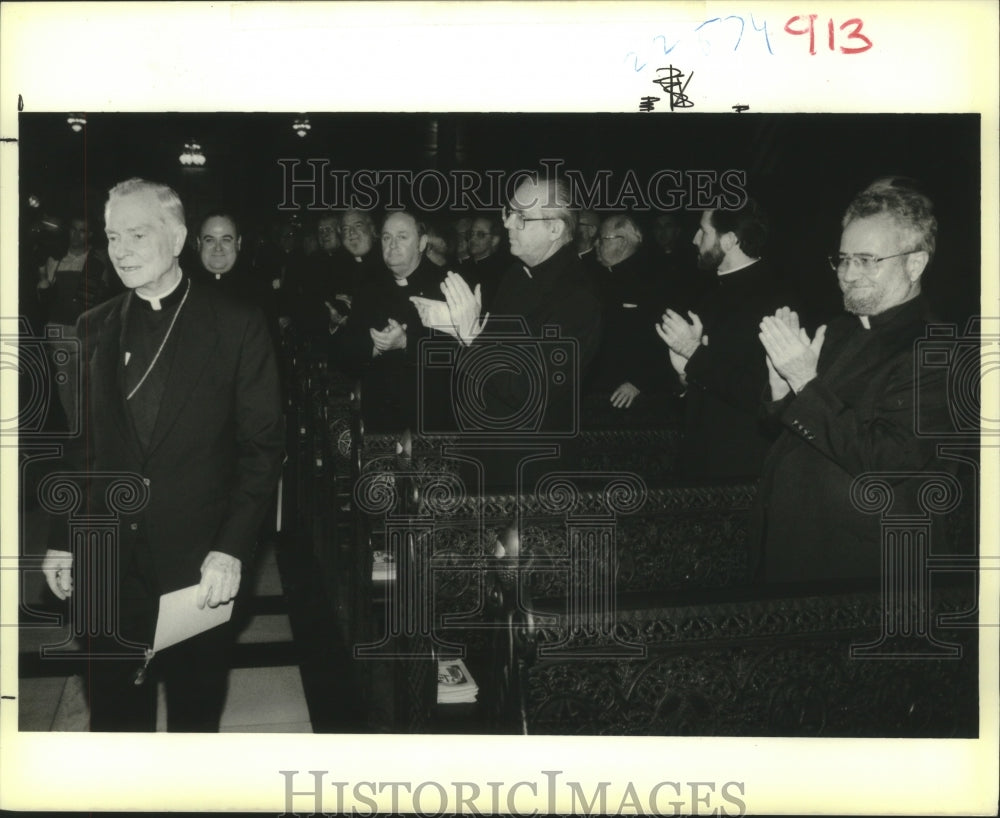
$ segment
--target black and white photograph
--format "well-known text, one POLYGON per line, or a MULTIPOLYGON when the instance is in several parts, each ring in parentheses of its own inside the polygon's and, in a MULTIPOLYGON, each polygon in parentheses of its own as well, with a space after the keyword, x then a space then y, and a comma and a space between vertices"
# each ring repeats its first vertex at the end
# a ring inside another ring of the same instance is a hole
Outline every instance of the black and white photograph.
MULTIPOLYGON (((3 730, 42 760, 62 747, 158 760, 179 777, 186 752, 200 760, 195 782, 209 781, 214 754, 246 751, 247 771, 230 757, 211 795, 167 787, 144 809, 415 812, 721 814, 816 811, 819 788, 802 794, 780 763, 809 765, 810 752, 888 754, 884 776, 912 789, 901 759, 929 745, 971 750, 996 739, 996 648, 991 639, 996 535, 991 506, 995 350, 996 174, 984 165, 997 106, 912 110, 892 104, 822 111, 699 102, 699 69, 642 67, 643 50, 632 52, 627 111, 463 105, 349 106, 313 90, 298 112, 262 93, 260 106, 226 105, 206 83, 187 105, 37 105, 4 88, 4 127, 16 120, 16 158, 5 152, 4 226, 4 568, 4 673, 3 730), (641 772, 621 771, 615 758, 644 758, 641 772), (267 800, 236 792, 241 776, 267 800)), ((774 13, 770 40, 852 56, 865 23, 774 13)), ((75 808, 137 808, 134 793, 114 796, 75 808)), ((850 770, 873 787, 880 763, 849 762, 850 770)), ((862 800, 838 805, 840 812, 881 812, 890 805, 862 800)), ((66 807, 35 794, 34 808, 66 807)))

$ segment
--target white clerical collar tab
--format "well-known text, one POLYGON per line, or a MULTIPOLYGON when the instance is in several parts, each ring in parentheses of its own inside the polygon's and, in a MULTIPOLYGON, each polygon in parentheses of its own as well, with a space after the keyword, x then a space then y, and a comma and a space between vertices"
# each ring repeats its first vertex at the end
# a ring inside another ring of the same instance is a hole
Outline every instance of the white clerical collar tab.
POLYGON ((534 279, 531 273, 529 268, 527 266, 523 266, 523 269, 530 279, 534 279))
POLYGON ((183 280, 183 276, 179 274, 177 281, 173 284, 168 291, 157 296, 147 296, 141 293, 137 290, 134 291, 136 296, 149 303, 151 307, 154 311, 158 311, 162 309, 161 300, 166 298, 174 292, 183 280))

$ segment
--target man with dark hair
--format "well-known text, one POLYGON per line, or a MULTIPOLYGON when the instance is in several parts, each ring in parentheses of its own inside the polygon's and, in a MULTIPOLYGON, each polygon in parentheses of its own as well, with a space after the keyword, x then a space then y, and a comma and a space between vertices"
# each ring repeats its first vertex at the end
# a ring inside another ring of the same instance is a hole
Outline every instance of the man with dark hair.
POLYGON ((439 294, 444 271, 424 257, 427 240, 425 224, 413 212, 400 211, 389 214, 383 222, 381 237, 383 269, 375 272, 359 291, 350 319, 342 332, 336 322, 331 321, 330 360, 362 378, 361 400, 362 416, 368 429, 375 431, 398 431, 413 427, 415 422, 417 391, 416 370, 418 340, 427 334, 411 301, 412 296, 434 297, 439 294))
POLYGON ((684 391, 685 428, 679 461, 680 468, 687 477, 757 477, 771 439, 759 419, 759 399, 767 383, 767 371, 754 343, 761 317, 772 313, 784 300, 773 272, 762 257, 767 234, 767 218, 757 203, 751 199, 738 211, 705 210, 695 237, 700 269, 715 272, 713 283, 694 311, 689 311, 690 322, 671 308, 665 312, 656 330, 668 347, 670 361, 684 391))
POLYGON ((91 233, 86 218, 80 213, 69 219, 68 241, 63 252, 49 257, 39 270, 38 293, 48 330, 56 330, 59 334, 51 338, 52 345, 64 354, 56 358, 56 386, 59 399, 67 419, 76 417, 79 385, 76 375, 78 369, 77 346, 74 341, 76 321, 85 311, 109 298, 120 290, 120 285, 109 268, 96 252, 91 242, 91 233))
POLYGON ((328 212, 320 215, 314 224, 318 247, 316 252, 304 260, 304 285, 296 306, 294 319, 299 337, 303 340, 319 343, 317 349, 324 355, 329 323, 341 324, 346 322, 351 312, 356 283, 358 278, 353 269, 356 263, 342 247, 340 234, 341 220, 337 213, 328 212))
POLYGON ((869 188, 857 196, 844 213, 839 253, 829 258, 843 295, 844 314, 810 337, 787 306, 761 320, 759 337, 765 351, 771 401, 766 408, 783 430, 765 461, 759 496, 760 540, 763 547, 762 577, 769 581, 878 577, 881 566, 881 521, 878 514, 863 513, 852 500, 852 482, 867 472, 885 473, 896 517, 916 512, 916 476, 934 468, 936 439, 919 436, 914 428, 918 386, 921 420, 929 428, 946 428, 948 413, 944 368, 924 369, 918 384, 915 373, 916 342, 925 336, 932 316, 921 292, 921 279, 935 251, 937 224, 929 197, 913 190, 888 185, 869 188))
POLYGON ((499 219, 494 216, 480 215, 473 218, 469 232, 468 247, 470 257, 461 267, 459 271, 472 288, 477 284, 481 286, 483 309, 489 311, 501 278, 511 262, 510 255, 503 246, 504 242, 503 228, 499 219))
POLYGON ((691 308, 702 298, 708 279, 697 266, 697 252, 691 243, 681 240, 684 212, 667 211, 655 214, 651 226, 650 261, 662 283, 664 290, 671 294, 675 310, 678 304, 685 310, 691 308))
MULTIPOLYGON (((107 564, 94 537, 70 543, 71 533, 54 518, 43 572, 54 595, 63 600, 76 591, 85 595, 75 609, 88 617, 105 616, 117 606, 117 621, 80 623, 96 636, 87 647, 101 654, 89 664, 91 730, 154 730, 156 721, 156 679, 142 683, 141 665, 120 657, 126 646, 152 646, 161 595, 197 586, 190 608, 216 607, 237 597, 243 570, 251 564, 258 531, 278 482, 284 435, 275 357, 262 312, 192 280, 177 262, 186 237, 183 205, 171 187, 133 178, 112 188, 105 210, 109 256, 127 292, 82 315, 76 325, 83 351, 84 395, 88 401, 81 437, 68 453, 89 514, 101 515, 112 501, 101 479, 109 473, 142 481, 148 502, 120 515, 118 549, 107 564)), ((223 624, 164 650, 153 658, 148 671, 166 682, 168 730, 217 731, 226 691, 231 627, 223 624)))

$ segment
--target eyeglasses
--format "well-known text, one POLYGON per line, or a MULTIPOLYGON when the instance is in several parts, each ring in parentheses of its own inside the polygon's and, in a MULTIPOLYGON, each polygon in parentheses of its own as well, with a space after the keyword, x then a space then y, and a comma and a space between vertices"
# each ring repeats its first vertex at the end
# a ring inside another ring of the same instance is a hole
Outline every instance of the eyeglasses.
POLYGON ((608 242, 610 241, 625 238, 621 235, 612 235, 610 236, 601 236, 597 237, 596 242, 608 242))
POLYGON ((883 261, 894 258, 908 255, 919 251, 914 250, 881 257, 876 257, 869 254, 834 254, 827 257, 831 268, 835 271, 846 269, 851 265, 856 265, 863 274, 870 275, 874 273, 877 265, 883 261))
POLYGON ((470 231, 468 235, 478 238, 485 238, 491 235, 489 231, 479 230, 470 231))
POLYGON ((519 211, 513 210, 508 206, 504 206, 501 211, 503 224, 513 217, 515 229, 523 230, 526 222, 537 221, 558 220, 559 217, 526 217, 519 211))
POLYGON ((343 235, 352 235, 356 234, 361 235, 368 233, 369 231, 366 225, 362 224, 346 224, 342 226, 342 231, 343 235))

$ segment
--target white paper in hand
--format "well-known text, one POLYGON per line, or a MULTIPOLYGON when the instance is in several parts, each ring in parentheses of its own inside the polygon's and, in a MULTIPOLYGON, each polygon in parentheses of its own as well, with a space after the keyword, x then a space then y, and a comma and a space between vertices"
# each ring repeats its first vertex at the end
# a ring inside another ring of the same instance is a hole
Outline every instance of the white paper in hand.
POLYGON ((213 608, 206 605, 202 610, 197 607, 197 599, 198 585, 194 585, 161 596, 153 647, 153 651, 157 652, 231 620, 233 608, 232 601, 213 608))

